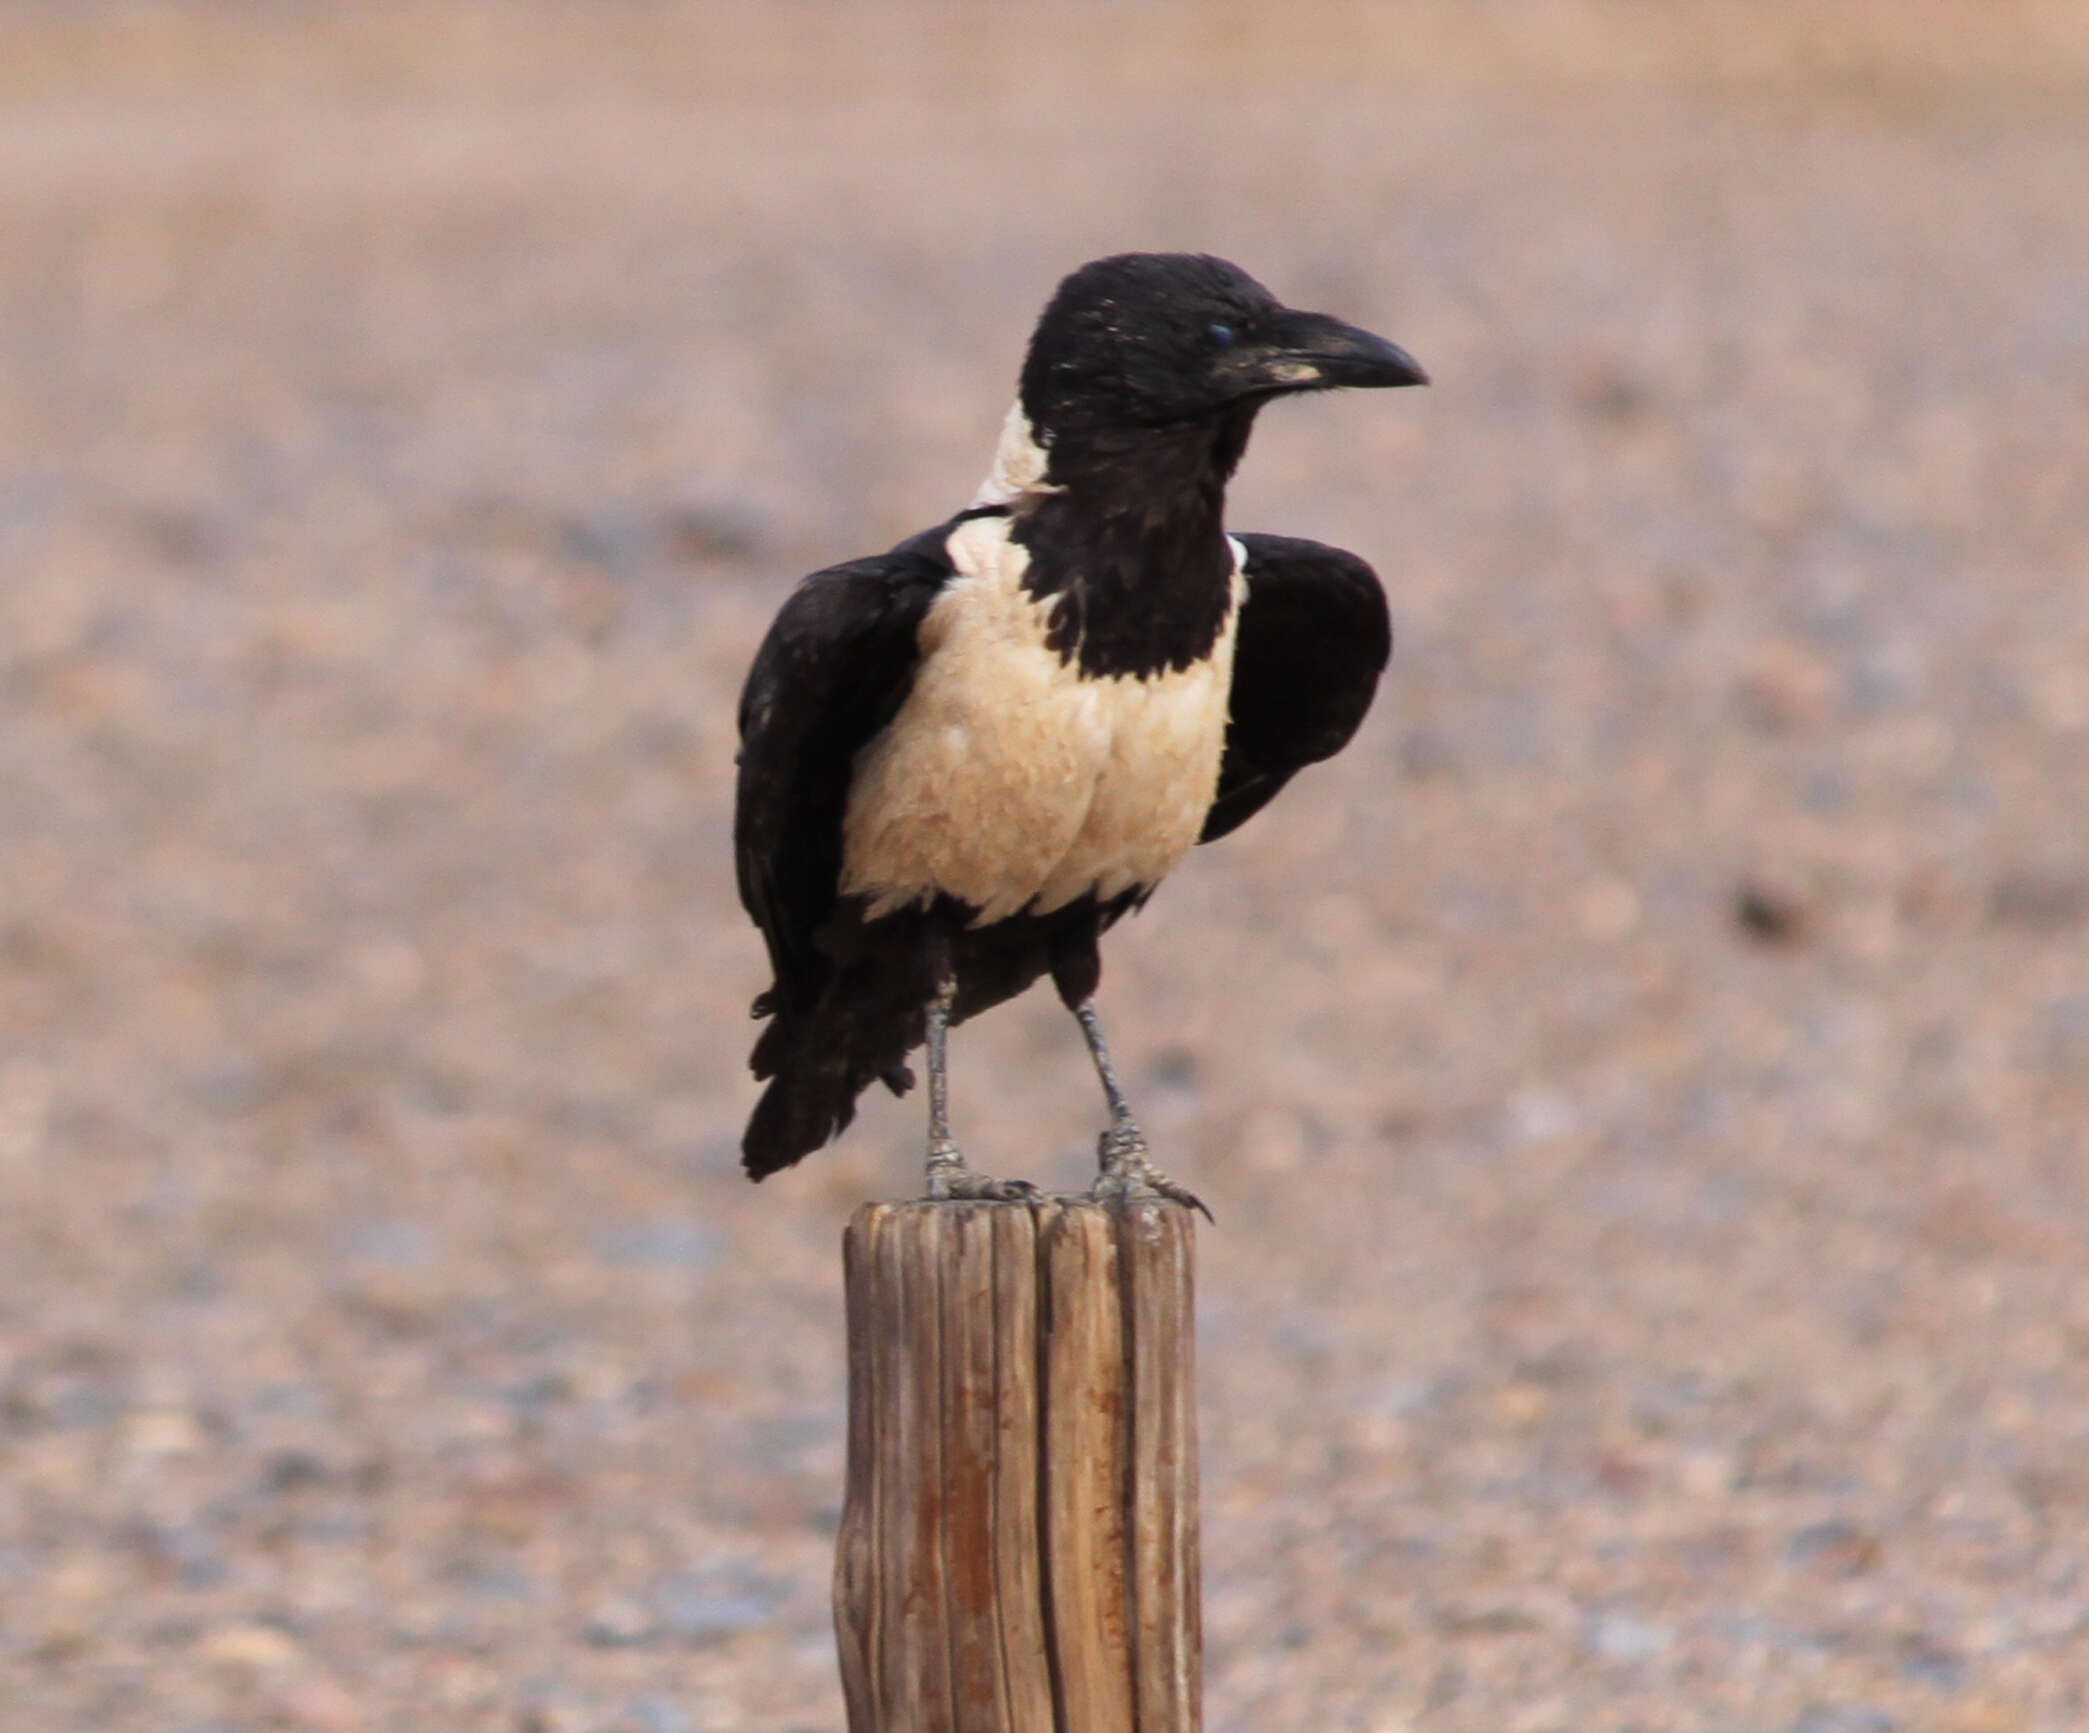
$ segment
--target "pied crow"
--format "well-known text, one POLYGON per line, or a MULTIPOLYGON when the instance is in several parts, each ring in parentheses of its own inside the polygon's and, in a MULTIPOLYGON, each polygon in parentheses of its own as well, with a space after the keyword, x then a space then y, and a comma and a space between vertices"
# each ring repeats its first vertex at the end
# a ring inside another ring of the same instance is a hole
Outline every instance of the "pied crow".
POLYGON ((750 1064, 767 1086, 746 1128, 743 1165, 756 1181, 803 1158, 845 1129, 866 1086, 912 1087, 908 1055, 927 1043, 929 1196, 1012 1199, 1035 1189, 968 1168, 950 1132, 946 1080, 947 1028, 1017 994, 1047 972, 1082 1029, 1108 1104, 1097 1196, 1147 1189, 1196 1203, 1154 1167, 1106 1048, 1094 1006, 1102 931, 1142 904, 1193 844, 1226 835, 1269 801, 1297 771, 1340 750, 1364 717, 1392 644, 1385 598, 1372 569, 1353 554, 1299 539, 1225 532, 1223 495, 1263 404, 1294 392, 1426 384, 1417 362, 1392 343, 1327 316, 1289 309, 1233 264, 1204 255, 1126 254, 1089 263, 1062 281, 1038 322, 989 475, 968 508, 890 551, 811 574, 786 602, 756 655, 742 697, 735 844, 739 893, 766 941, 775 981, 753 1004, 763 1029, 750 1064))

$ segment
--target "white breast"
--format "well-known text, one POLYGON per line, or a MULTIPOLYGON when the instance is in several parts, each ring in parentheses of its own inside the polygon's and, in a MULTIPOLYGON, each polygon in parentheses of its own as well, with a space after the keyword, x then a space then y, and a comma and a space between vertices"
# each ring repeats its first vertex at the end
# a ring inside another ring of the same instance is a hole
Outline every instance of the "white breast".
POLYGON ((859 755, 845 820, 842 891, 869 898, 873 916, 946 893, 976 906, 981 924, 1024 911, 1049 912, 1092 890, 1104 898, 1159 882, 1194 844, 1215 793, 1223 746, 1240 596, 1242 550, 1234 543, 1233 600, 1210 658, 1185 670, 1088 680, 1045 643, 1050 604, 1021 590, 1028 553, 1008 539, 1009 519, 984 517, 960 525, 948 544, 959 573, 931 606, 919 633, 922 657, 912 690, 894 719, 859 755))

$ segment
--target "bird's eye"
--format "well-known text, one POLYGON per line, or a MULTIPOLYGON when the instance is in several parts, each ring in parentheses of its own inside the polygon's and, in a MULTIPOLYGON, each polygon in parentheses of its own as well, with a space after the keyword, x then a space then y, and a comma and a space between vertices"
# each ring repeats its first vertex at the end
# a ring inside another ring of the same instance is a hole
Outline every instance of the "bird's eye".
POLYGON ((1234 343, 1236 334, 1232 327, 1224 323, 1214 322, 1207 327, 1207 337, 1215 349, 1226 349, 1234 343))

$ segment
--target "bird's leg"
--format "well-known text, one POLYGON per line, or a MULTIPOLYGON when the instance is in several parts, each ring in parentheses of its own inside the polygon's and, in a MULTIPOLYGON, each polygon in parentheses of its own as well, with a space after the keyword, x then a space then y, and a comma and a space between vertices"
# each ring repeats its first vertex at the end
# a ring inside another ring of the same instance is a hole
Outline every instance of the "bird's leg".
POLYGON ((1144 1135, 1131 1111, 1105 1041, 1092 996, 1073 1006, 1108 1103, 1112 1126, 1098 1139, 1099 1173, 1092 1195, 1107 1201, 1121 1200, 1142 1191, 1153 1192, 1212 1217, 1201 1200, 1152 1165, 1144 1135))
POLYGON ((1036 1196, 1036 1188, 1027 1181, 1003 1181, 979 1174, 967 1165, 951 1134, 948 1106, 947 1049, 948 1027, 957 992, 955 977, 945 972, 927 1011, 927 1038, 929 1085, 929 1136, 926 1163, 927 1196, 934 1200, 967 1199, 1014 1201, 1036 1196))

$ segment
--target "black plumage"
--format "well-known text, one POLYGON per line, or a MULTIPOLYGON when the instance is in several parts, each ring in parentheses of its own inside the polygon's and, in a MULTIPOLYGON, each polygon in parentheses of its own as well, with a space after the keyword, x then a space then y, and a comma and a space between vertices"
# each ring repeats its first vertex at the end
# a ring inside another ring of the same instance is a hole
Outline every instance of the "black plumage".
POLYGON ((744 1165, 759 1180, 837 1136, 870 1083, 909 1088, 908 1055, 927 1040, 931 1078, 930 1193, 1004 1197, 1028 1190, 966 1168, 948 1131, 943 1032, 1050 974, 1087 1037, 1110 1107, 1099 1188, 1180 1190, 1151 1167, 1094 1017, 1101 932, 1142 903, 1186 847, 1227 834, 1267 803, 1298 770, 1339 750, 1363 720, 1392 643, 1383 591, 1366 562, 1310 541, 1224 531, 1223 493, 1261 404, 1294 391, 1423 383, 1422 371, 1396 346, 1321 315, 1293 312, 1225 261, 1181 255, 1126 255, 1085 266, 1064 282, 1039 321, 994 469, 973 507, 890 551, 813 574, 787 601, 755 658, 743 695, 735 847, 741 898, 767 942, 775 980, 753 1007, 767 1022, 751 1059, 766 1088, 744 1138, 744 1165))

